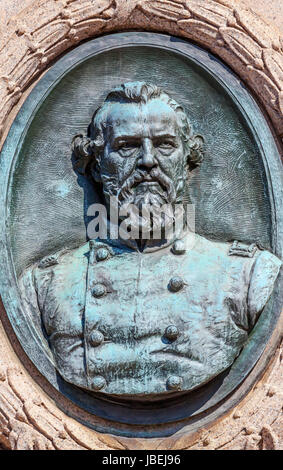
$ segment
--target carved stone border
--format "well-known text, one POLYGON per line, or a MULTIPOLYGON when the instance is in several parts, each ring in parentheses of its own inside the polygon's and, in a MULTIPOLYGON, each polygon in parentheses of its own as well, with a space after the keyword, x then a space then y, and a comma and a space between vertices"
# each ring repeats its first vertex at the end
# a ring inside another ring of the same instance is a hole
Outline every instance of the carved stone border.
MULTIPOLYGON (((36 80, 60 54, 86 39, 115 31, 136 30, 163 32, 190 39, 214 53, 233 68, 255 94, 268 114, 278 137, 283 137, 283 38, 259 17, 237 0, 37 0, 9 22, 0 39, 0 132, 3 140, 7 134, 13 115, 36 80)), ((130 439, 103 434, 90 430, 64 414, 38 384, 36 373, 28 373, 23 365, 30 371, 28 360, 21 355, 19 346, 8 325, 0 326, 0 445, 9 449, 192 449, 200 448, 223 449, 275 449, 283 446, 282 432, 280 378, 282 374, 282 362, 283 350, 279 351, 264 377, 233 412, 211 427, 189 435, 184 430, 171 437, 156 439, 130 439), (12 347, 11 342, 17 351, 18 356, 12 347)))

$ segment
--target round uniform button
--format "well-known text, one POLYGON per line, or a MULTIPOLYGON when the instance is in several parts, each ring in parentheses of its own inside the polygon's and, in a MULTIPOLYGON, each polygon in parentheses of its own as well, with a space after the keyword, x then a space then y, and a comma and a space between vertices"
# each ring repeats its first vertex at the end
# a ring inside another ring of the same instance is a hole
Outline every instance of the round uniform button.
POLYGON ((90 335, 89 337, 89 341, 91 346, 98 346, 104 341, 104 337, 102 333, 101 332, 97 330, 93 330, 90 335))
POLYGON ((166 329, 164 335, 167 339, 171 341, 175 341, 179 335, 179 331, 177 327, 173 325, 169 325, 166 329))
POLYGON ((93 378, 92 385, 92 389, 96 391, 98 391, 102 389, 106 386, 106 381, 104 377, 100 376, 97 376, 93 378))
POLYGON ((173 254, 177 255, 181 255, 185 253, 186 251, 184 242, 181 240, 176 240, 173 245, 172 248, 172 250, 173 254))
POLYGON ((179 277, 177 276, 170 279, 169 283, 168 287, 171 292, 176 292, 180 291, 183 287, 184 285, 184 281, 179 277))
POLYGON ((104 296, 106 293, 106 287, 102 284, 96 284, 92 289, 92 295, 97 298, 104 296))
POLYGON ((96 260, 99 261, 103 261, 107 259, 109 255, 109 253, 108 249, 104 248, 99 248, 96 253, 96 260))
POLYGON ((167 389, 172 390, 181 390, 183 382, 183 381, 182 377, 176 376, 170 376, 167 381, 167 389))

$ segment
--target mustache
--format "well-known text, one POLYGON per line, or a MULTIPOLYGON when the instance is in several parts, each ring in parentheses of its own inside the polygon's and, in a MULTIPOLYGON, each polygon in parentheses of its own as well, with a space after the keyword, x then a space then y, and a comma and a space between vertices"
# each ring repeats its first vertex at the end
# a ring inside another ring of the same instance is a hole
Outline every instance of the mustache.
POLYGON ((162 198, 169 202, 174 202, 176 196, 176 192, 172 180, 166 175, 158 168, 152 168, 149 172, 145 170, 139 169, 135 170, 133 174, 129 176, 122 186, 119 192, 118 196, 119 202, 127 200, 129 201, 134 200, 134 188, 139 184, 143 182, 158 182, 164 193, 156 188, 149 188, 149 192, 154 192, 162 198))

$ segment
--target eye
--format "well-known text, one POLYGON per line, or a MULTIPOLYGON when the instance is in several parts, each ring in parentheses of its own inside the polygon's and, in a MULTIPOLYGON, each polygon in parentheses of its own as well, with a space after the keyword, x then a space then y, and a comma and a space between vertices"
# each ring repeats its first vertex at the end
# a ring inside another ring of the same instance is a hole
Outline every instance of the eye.
POLYGON ((137 148, 138 145, 134 143, 126 142, 119 144, 119 150, 127 150, 137 148))
POLYGON ((156 141, 154 145, 157 148, 167 150, 171 150, 177 147, 174 141, 168 139, 167 141, 167 139, 165 140, 156 141))
POLYGON ((159 147, 165 148, 169 148, 173 147, 173 144, 170 142, 163 142, 159 144, 159 147))
POLYGON ((140 143, 135 141, 122 141, 117 144, 116 149, 122 156, 131 156, 135 154, 136 152, 140 147, 140 143))

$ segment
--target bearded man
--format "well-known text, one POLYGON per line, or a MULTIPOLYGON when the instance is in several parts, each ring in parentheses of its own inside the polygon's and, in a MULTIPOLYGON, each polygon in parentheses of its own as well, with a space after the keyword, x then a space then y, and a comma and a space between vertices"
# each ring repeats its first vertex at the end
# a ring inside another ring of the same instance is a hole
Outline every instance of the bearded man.
MULTIPOLYGON (((180 233, 165 230, 174 224, 174 217, 162 217, 160 239, 152 238, 153 226, 149 227, 147 240, 140 236, 144 220, 140 211, 143 204, 158 207, 166 203, 187 205, 188 173, 201 163, 203 156, 203 137, 193 135, 192 128, 183 108, 158 87, 143 82, 125 83, 112 91, 94 115, 89 126, 87 136, 79 135, 74 138, 73 147, 77 168, 100 187, 109 214, 112 200, 117 201, 119 209, 133 203, 138 209, 131 219, 138 230, 136 239, 126 237, 94 239, 74 250, 63 250, 42 260, 24 273, 21 281, 27 309, 42 322, 58 371, 65 380, 77 386, 114 397, 153 399, 194 389, 206 383, 228 368, 239 354, 271 294, 281 263, 272 253, 260 250, 254 243, 249 246, 239 242, 229 243, 211 241, 193 233, 182 225, 180 233)), ((117 225, 122 225, 124 217, 119 217, 117 225)))

